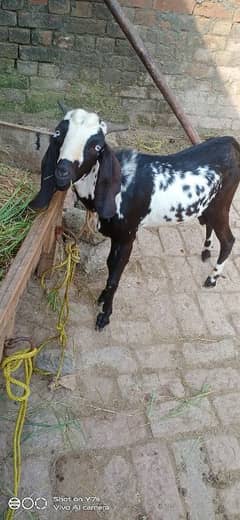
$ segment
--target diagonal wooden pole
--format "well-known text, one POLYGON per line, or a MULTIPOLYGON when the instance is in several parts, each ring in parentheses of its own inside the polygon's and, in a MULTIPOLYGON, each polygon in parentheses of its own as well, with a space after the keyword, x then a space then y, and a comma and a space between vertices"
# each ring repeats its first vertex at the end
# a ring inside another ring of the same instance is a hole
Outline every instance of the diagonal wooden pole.
POLYGON ((145 46, 144 43, 133 25, 132 25, 119 4, 118 0, 104 0, 109 9, 134 49, 146 68, 158 88, 173 111, 183 128, 193 145, 201 142, 198 132, 194 129, 188 117, 177 99, 167 84, 163 76, 145 46))

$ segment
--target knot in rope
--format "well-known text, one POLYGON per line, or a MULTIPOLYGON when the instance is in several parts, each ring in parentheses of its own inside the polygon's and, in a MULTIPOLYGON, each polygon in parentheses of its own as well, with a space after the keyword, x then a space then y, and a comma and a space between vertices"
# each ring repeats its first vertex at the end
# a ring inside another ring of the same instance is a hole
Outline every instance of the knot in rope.
POLYGON ((3 371, 3 373, 6 383, 6 389, 9 399, 20 402, 27 400, 30 394, 30 390, 29 385, 33 369, 33 365, 32 360, 36 355, 38 350, 35 348, 33 349, 26 349, 15 353, 9 356, 5 357, 0 365, 0 367, 3 371), (12 376, 22 365, 24 366, 25 382, 22 381, 12 376), (12 391, 12 385, 23 390, 22 395, 18 395, 12 391))
POLYGON ((80 254, 78 246, 75 245, 77 244, 70 242, 68 244, 67 242, 65 249, 68 256, 69 254, 71 262, 75 263, 76 264, 80 262, 80 254))

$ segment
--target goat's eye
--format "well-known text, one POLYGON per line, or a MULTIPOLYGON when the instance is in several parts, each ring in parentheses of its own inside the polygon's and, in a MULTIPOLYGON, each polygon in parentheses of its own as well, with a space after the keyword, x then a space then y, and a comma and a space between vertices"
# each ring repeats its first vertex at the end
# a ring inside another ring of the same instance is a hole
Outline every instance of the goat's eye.
POLYGON ((101 147, 98 143, 95 147, 95 149, 98 153, 99 151, 100 153, 101 147))
POLYGON ((55 138, 60 136, 60 130, 56 130, 54 134, 53 135, 54 139, 55 138))

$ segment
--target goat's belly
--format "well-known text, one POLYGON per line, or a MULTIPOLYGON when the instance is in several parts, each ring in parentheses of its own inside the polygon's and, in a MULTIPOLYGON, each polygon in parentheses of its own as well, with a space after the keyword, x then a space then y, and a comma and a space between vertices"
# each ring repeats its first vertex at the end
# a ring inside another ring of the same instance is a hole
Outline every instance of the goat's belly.
POLYGON ((173 223, 180 222, 184 222, 192 219, 201 216, 203 212, 217 193, 220 187, 220 175, 216 172, 212 172, 213 174, 210 182, 209 178, 197 176, 187 176, 183 179, 178 179, 165 189, 162 189, 162 185, 159 181, 159 176, 154 181, 154 188, 150 203, 149 212, 140 224, 145 227, 153 227, 165 222, 173 223))

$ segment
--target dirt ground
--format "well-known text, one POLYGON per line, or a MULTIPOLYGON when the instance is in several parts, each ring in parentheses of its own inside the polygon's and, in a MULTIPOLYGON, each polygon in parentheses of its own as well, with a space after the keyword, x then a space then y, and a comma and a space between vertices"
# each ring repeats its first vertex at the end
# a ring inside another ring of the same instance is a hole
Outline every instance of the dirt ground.
MULTIPOLYGON (((64 365, 65 385, 73 385, 72 389, 61 387, 52 392, 49 388, 49 378, 36 374, 32 377, 31 393, 22 443, 22 474, 19 496, 22 502, 15 515, 15 519, 114 520, 240 520, 240 292, 240 190, 235 199, 231 220, 236 242, 222 277, 214 289, 203 289, 203 284, 216 259, 218 244, 215 238, 210 262, 202 263, 200 257, 205 233, 197 222, 191 225, 163 226, 156 230, 140 229, 130 261, 124 273, 116 296, 110 325, 99 334, 94 328, 97 311, 96 300, 105 283, 107 273, 105 265, 109 247, 108 239, 92 247, 80 242, 81 260, 71 289, 67 352, 64 365)), ((48 306, 38 280, 33 276, 19 306, 15 335, 31 335, 36 345, 53 334, 57 316, 48 306)), ((12 435, 18 405, 7 400, 3 380, 0 381, 0 457, 1 513, 12 493, 12 435)), ((59 348, 52 342, 43 353, 39 366, 55 370, 59 359, 59 348)))

